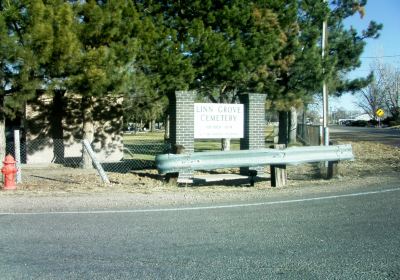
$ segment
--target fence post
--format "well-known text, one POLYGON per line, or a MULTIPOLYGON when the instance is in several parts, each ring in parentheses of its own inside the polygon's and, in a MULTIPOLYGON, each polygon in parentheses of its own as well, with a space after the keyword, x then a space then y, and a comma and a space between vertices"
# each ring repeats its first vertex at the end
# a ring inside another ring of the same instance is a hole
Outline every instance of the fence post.
POLYGON ((20 146, 20 131, 18 130, 14 130, 14 142, 15 158, 17 171, 16 176, 16 182, 17 184, 22 182, 21 165, 20 146))
MULTIPOLYGON (((270 166, 271 170, 271 186, 274 187, 281 187, 286 185, 287 183, 287 176, 286 165, 272 165, 270 166)), ((286 145, 284 144, 275 144, 274 147, 276 149, 284 149, 286 145)))
POLYGON ((103 183, 110 184, 110 182, 100 163, 96 158, 94 152, 91 147, 90 143, 85 139, 83 140, 82 140, 84 147, 87 151, 93 162, 103 182, 103 183))

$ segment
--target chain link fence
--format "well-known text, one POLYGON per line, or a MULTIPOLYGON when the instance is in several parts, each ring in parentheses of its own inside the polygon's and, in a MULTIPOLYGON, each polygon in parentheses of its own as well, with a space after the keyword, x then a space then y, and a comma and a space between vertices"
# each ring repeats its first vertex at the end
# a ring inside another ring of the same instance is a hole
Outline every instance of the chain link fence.
MULTIPOLYGON (((44 182, 51 181, 65 183, 77 184, 77 177, 91 177, 92 182, 99 182, 101 178, 92 179, 96 177, 96 169, 91 170, 83 169, 83 145, 81 139, 54 139, 47 137, 27 137, 21 134, 20 141, 20 158, 23 183, 40 185, 44 182)), ((164 139, 164 131, 146 132, 126 133, 117 141, 102 142, 96 139, 92 142, 91 146, 95 153, 95 157, 107 174, 118 174, 125 176, 131 173, 147 173, 152 174, 157 173, 155 163, 155 159, 156 155, 167 153, 171 151, 171 144, 164 139)), ((195 143, 195 152, 221 149, 221 139, 213 139, 211 140, 197 140, 195 143)), ((9 137, 6 147, 6 153, 15 157, 15 141, 9 137)), ((273 143, 274 133, 273 127, 269 127, 266 132, 266 145, 273 143)), ((240 149, 239 139, 232 139, 231 149, 236 150, 240 149)))
MULTIPOLYGON (((146 133, 124 134, 122 140, 109 143, 102 143, 95 140, 92 144, 96 159, 100 162, 103 168, 106 172, 127 173, 134 170, 155 169, 155 156, 159 154, 168 153, 170 150, 170 144, 164 140, 164 133, 159 132, 157 133, 146 133)), ((83 145, 80 139, 71 140, 63 139, 40 138, 28 139, 25 137, 21 137, 19 146, 21 167, 24 170, 41 169, 40 173, 53 173, 57 169, 62 169, 64 174, 69 170, 74 173, 73 169, 81 169, 83 164, 83 145)), ((14 139, 13 138, 6 141, 6 154, 10 154, 15 158, 16 152, 14 139)), ((23 176, 23 181, 29 181, 32 176, 23 176)), ((35 175, 36 180, 41 176, 35 175)))
MULTIPOLYGON (((101 163, 106 171, 124 173, 133 170, 150 169, 155 168, 155 155, 167 153, 171 151, 171 146, 169 142, 164 140, 164 132, 149 132, 125 133, 121 142, 102 146, 102 143, 94 141, 92 145, 98 159, 101 163)), ((32 139, 28 141, 23 137, 20 138, 20 146, 21 164, 28 166, 46 165, 57 164, 65 167, 78 168, 82 167, 82 153, 83 149, 81 140, 76 140, 72 141, 64 139, 38 138, 32 139)), ((297 134, 300 141, 307 145, 320 145, 320 126, 312 125, 299 124, 297 134)), ((220 149, 220 144, 218 140, 212 141, 196 141, 195 151, 212 150, 216 150, 220 149)), ((266 144, 274 143, 274 136, 278 133, 272 128, 267 130, 266 144)), ((15 158, 15 147, 13 139, 6 144, 6 154, 12 154, 15 158)), ((239 140, 232 140, 232 150, 239 149, 239 140)))
POLYGON ((171 149, 170 143, 164 140, 164 132, 149 132, 147 133, 125 134, 124 137, 124 145, 123 152, 124 156, 122 161, 124 165, 128 168, 134 170, 153 168, 155 168, 155 156, 159 154, 163 154, 168 153, 171 149))
POLYGON ((321 126, 317 125, 309 125, 300 123, 297 127, 297 137, 301 143, 302 142, 304 145, 311 146, 316 146, 321 145, 321 126))

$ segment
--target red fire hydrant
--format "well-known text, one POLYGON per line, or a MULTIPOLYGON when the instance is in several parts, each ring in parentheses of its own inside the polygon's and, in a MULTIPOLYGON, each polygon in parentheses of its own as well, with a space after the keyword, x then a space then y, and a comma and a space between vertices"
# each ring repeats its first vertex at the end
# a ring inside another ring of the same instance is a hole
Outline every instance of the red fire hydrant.
POLYGON ((14 160, 13 156, 9 154, 9 155, 6 156, 4 161, 3 162, 4 165, 1 171, 4 176, 4 185, 3 189, 6 190, 12 190, 16 189, 15 178, 15 174, 17 173, 17 169, 15 166, 16 161, 14 160))

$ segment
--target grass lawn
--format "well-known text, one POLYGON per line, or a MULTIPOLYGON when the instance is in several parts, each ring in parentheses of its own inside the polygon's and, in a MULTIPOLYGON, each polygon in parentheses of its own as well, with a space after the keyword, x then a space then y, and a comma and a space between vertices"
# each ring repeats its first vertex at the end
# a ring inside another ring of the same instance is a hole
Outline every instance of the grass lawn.
MULTIPOLYGON (((147 133, 128 134, 124 134, 123 139, 125 150, 124 159, 133 159, 154 160, 156 154, 165 153, 168 146, 164 142, 164 132, 145 132, 147 133)), ((208 151, 213 150, 217 151, 221 149, 221 139, 200 139, 195 141, 194 145, 195 147, 195 152, 208 151)), ((273 126, 267 126, 265 130, 265 139, 267 145, 273 142, 273 126)), ((240 139, 231 139, 231 150, 240 150, 240 139)))

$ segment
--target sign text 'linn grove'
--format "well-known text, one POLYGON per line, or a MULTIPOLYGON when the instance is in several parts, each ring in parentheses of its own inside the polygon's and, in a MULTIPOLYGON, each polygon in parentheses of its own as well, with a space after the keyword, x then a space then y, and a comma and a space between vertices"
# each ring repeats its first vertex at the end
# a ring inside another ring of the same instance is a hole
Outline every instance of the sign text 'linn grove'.
POLYGON ((243 138, 244 114, 244 108, 243 104, 233 104, 211 103, 194 103, 194 138, 201 139, 235 138, 243 138))

